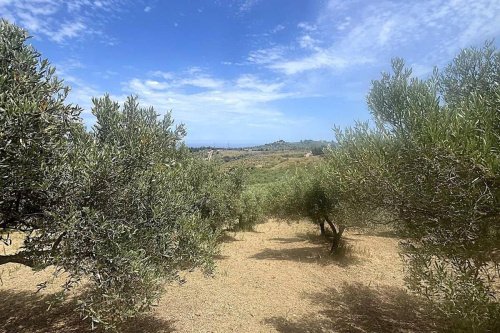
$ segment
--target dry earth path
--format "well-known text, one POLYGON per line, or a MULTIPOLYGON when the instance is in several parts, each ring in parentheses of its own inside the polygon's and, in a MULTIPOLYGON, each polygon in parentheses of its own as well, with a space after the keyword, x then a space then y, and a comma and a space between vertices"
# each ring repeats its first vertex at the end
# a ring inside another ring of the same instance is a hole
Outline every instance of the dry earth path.
MULTIPOLYGON (((166 286, 166 292, 152 313, 131 322, 125 331, 158 333, 169 332, 322 332, 432 332, 434 321, 423 303, 404 290, 402 264, 397 252, 398 240, 394 238, 359 234, 347 231, 345 237, 347 248, 343 257, 336 257, 329 254, 329 245, 320 237, 318 228, 306 222, 290 224, 271 221, 256 227, 255 232, 227 233, 221 253, 217 260, 217 271, 213 277, 205 277, 201 272, 188 272, 181 274, 186 282, 182 284, 177 283, 166 286)), ((9 264, 3 271, 0 287, 0 332, 82 332, 88 330, 67 307, 45 311, 47 295, 33 294, 36 285, 51 275, 47 272, 39 272, 33 275, 29 269, 9 264)))

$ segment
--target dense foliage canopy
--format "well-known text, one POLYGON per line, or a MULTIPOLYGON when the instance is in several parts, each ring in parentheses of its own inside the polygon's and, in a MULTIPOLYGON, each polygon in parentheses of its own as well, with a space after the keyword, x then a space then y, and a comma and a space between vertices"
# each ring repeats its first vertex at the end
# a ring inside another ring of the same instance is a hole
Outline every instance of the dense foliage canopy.
POLYGON ((454 331, 498 331, 500 327, 500 307, 498 299, 500 232, 500 53, 489 42, 481 49, 465 49, 441 73, 436 69, 430 79, 422 80, 414 77, 401 59, 393 60, 393 74, 384 73, 380 80, 373 81, 367 101, 375 123, 362 123, 344 130, 336 129, 336 143, 327 153, 322 167, 315 170, 309 170, 278 186, 273 197, 275 213, 282 217, 305 216, 318 223, 317 214, 330 215, 335 222, 347 225, 360 222, 391 223, 403 237, 402 252, 407 264, 407 282, 411 289, 436 301, 436 306, 451 320, 454 331))
POLYGON ((382 158, 375 168, 380 175, 377 191, 382 191, 383 202, 376 203, 393 212, 399 221, 398 226, 407 240, 403 248, 409 266, 408 283, 411 288, 440 302, 441 309, 456 319, 459 330, 495 330, 500 328, 500 307, 493 288, 499 277, 497 256, 500 242, 500 54, 490 43, 483 48, 463 50, 442 72, 436 70, 429 80, 421 80, 411 77, 411 70, 405 68, 401 60, 393 61, 393 74, 384 74, 381 80, 374 82, 367 101, 377 123, 378 134, 384 138, 384 144, 372 149, 382 158))
POLYGON ((24 244, 17 254, 0 256, 0 264, 15 262, 38 268, 54 265, 58 272, 64 271, 68 276, 65 292, 81 282, 88 290, 79 296, 81 311, 94 322, 110 327, 149 308, 158 297, 166 280, 175 278, 177 270, 200 266, 210 269, 221 229, 237 224, 242 206, 240 202, 243 187, 241 173, 234 171, 223 172, 214 164, 194 158, 182 144, 185 131, 183 126, 174 127, 170 114, 160 119, 153 108, 140 108, 135 97, 129 97, 122 107, 107 96, 93 100, 92 112, 97 120, 90 133, 85 130, 79 118, 80 108, 63 102, 69 90, 54 75, 55 69, 28 44, 26 32, 2 20, 0 28, 0 210, 1 240, 9 246, 12 232, 23 232, 24 244))

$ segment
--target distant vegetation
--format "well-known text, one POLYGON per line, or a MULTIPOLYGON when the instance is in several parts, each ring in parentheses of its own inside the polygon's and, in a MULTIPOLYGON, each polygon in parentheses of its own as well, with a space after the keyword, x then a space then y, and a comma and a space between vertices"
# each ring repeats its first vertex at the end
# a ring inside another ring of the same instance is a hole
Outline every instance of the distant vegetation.
POLYGON ((304 151, 314 151, 318 153, 319 156, 323 149, 333 144, 333 142, 325 141, 319 140, 321 141, 309 140, 303 140, 299 142, 287 142, 283 140, 280 140, 275 142, 258 146, 251 147, 252 150, 261 151, 297 151, 295 150, 304 151))
POLYGON ((321 140, 302 140, 299 142, 288 142, 283 140, 279 140, 272 143, 268 143, 263 145, 256 146, 252 146, 240 148, 227 148, 211 146, 190 147, 189 149, 193 152, 216 150, 250 151, 282 152, 306 151, 311 151, 315 155, 322 155, 324 149, 335 144, 333 142, 321 140))

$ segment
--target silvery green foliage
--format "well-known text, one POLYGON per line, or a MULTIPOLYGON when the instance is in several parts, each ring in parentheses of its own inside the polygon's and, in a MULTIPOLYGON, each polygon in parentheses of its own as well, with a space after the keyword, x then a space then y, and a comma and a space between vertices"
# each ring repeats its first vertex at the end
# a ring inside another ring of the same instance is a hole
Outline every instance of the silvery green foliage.
POLYGON ((217 250, 217 239, 222 229, 236 223, 238 206, 242 188, 241 175, 237 172, 221 172, 217 165, 195 159, 181 143, 185 132, 183 125, 174 128, 170 113, 160 119, 153 108, 139 107, 136 97, 129 97, 122 106, 106 96, 93 100, 92 112, 97 120, 90 133, 85 131, 78 116, 79 108, 63 103, 68 91, 54 75, 54 68, 26 43, 27 37, 24 31, 2 20, 0 26, 0 179, 1 183, 0 224, 4 230, 25 232, 26 238, 21 252, 11 256, 0 256, 0 263, 16 262, 39 268, 55 265, 58 272, 66 272, 67 280, 64 293, 82 281, 86 291, 78 296, 79 309, 92 323, 115 329, 120 322, 150 308, 161 294, 165 281, 175 278, 177 271, 201 266, 209 271, 212 267, 212 256, 217 250))
POLYGON ((238 201, 237 211, 238 215, 238 220, 232 229, 240 231, 249 231, 253 230, 256 225, 265 222, 266 215, 265 214, 265 196, 261 191, 254 189, 247 189, 241 193, 241 195, 238 201))
POLYGON ((364 124, 337 134, 338 147, 331 152, 329 157, 332 171, 341 177, 341 187, 353 189, 350 196, 341 201, 355 209, 358 204, 383 210, 397 221, 396 225, 406 239, 402 248, 408 266, 407 281, 410 288, 436 301, 437 306, 450 318, 455 331, 494 331, 500 329, 498 293, 494 286, 499 280, 498 251, 500 244, 500 53, 488 43, 483 49, 465 49, 441 73, 436 69, 431 79, 423 80, 411 76, 411 72, 400 59, 393 60, 393 74, 384 73, 380 80, 373 81, 367 101, 376 122, 374 129, 364 124))
MULTIPOLYGON (((69 90, 54 74, 55 69, 32 48, 27 42, 28 37, 25 31, 2 20, 0 24, 0 199, 0 226, 4 229, 23 230, 29 236, 36 230, 40 230, 51 223, 52 216, 50 212, 58 211, 66 202, 66 192, 72 187, 70 176, 64 166, 70 159, 73 135, 83 130, 78 117, 81 109, 64 102, 69 90)), ((43 250, 46 245, 30 249, 23 258, 17 258, 19 262, 34 264, 37 250, 43 250)), ((54 234, 46 237, 58 237, 54 234)), ((9 243, 4 235, 4 242, 9 243)))
POLYGON ((271 193, 269 196, 272 202, 270 209, 273 215, 283 218, 289 218, 293 219, 308 218, 313 222, 318 224, 324 220, 326 215, 334 213, 338 203, 338 198, 330 182, 325 179, 325 166, 320 164, 314 167, 298 170, 287 178, 270 189, 271 193))
POLYGON ((341 238, 346 225, 352 225, 348 219, 341 218, 342 204, 342 200, 344 193, 342 193, 339 184, 339 179, 333 176, 328 165, 324 163, 319 163, 313 167, 296 170, 294 175, 274 185, 269 189, 269 213, 280 218, 291 219, 295 219, 306 218, 319 225, 320 229, 322 235, 326 235, 325 223, 329 225, 330 230, 333 235, 332 241, 331 252, 336 252, 341 244, 341 238))
POLYGON ((166 279, 173 278, 178 270, 202 266, 210 268, 212 256, 216 249, 216 241, 223 226, 234 218, 233 210, 227 206, 231 190, 238 194, 240 187, 231 176, 221 173, 214 167, 193 159, 179 143, 185 131, 182 126, 172 129, 172 122, 169 114, 160 121, 152 108, 141 108, 131 96, 122 107, 107 97, 94 100, 93 112, 97 119, 94 129, 78 150, 80 155, 75 159, 80 195, 74 205, 75 209, 70 216, 66 216, 62 227, 70 227, 65 231, 68 240, 60 245, 62 255, 55 259, 67 272, 74 268, 77 259, 78 275, 90 278, 95 292, 82 302, 82 309, 96 321, 110 325, 147 308, 156 300, 166 279))

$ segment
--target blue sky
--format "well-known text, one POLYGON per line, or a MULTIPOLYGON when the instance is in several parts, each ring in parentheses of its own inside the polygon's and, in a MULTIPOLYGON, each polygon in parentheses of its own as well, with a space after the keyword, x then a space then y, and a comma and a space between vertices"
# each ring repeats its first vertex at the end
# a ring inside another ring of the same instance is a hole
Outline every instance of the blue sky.
POLYGON ((430 75, 434 66, 444 66, 461 48, 482 45, 486 39, 498 39, 500 32, 500 0, 417 1, 257 0, 207 0, 203 1, 143 0, 67 0, 0 0, 0 16, 25 27, 34 37, 31 41, 37 49, 57 67, 57 73, 72 89, 69 100, 85 108, 82 116, 88 126, 92 126, 91 97, 109 93, 115 100, 122 101, 130 94, 138 95, 142 104, 154 106, 159 114, 171 110, 177 122, 185 123, 188 130, 187 142, 194 145, 240 145, 270 142, 282 139, 289 141, 305 139, 333 139, 332 126, 350 126, 357 120, 366 120, 370 117, 365 100, 371 81, 390 69, 390 58, 403 57, 419 77, 430 75))

